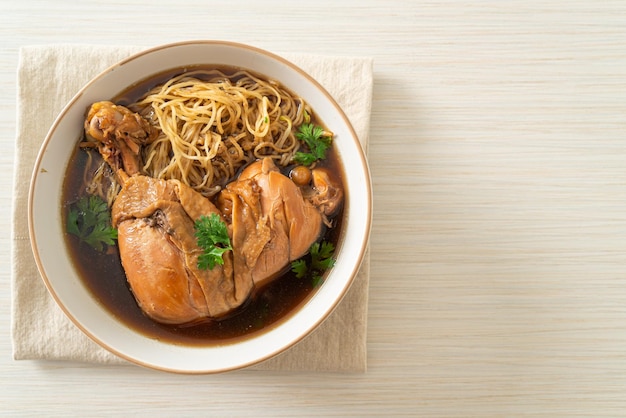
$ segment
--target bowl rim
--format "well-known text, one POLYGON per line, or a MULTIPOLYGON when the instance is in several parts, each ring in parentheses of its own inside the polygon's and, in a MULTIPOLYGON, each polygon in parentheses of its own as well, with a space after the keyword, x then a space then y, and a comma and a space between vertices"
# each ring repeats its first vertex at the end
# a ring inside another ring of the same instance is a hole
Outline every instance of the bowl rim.
POLYGON ((354 282, 368 250, 373 218, 373 199, 371 175, 366 155, 352 124, 343 110, 329 92, 316 80, 305 71, 290 61, 276 54, 254 46, 236 42, 220 40, 189 40, 164 44, 144 49, 127 57, 104 69, 82 86, 57 115, 38 151, 33 168, 28 194, 28 225, 31 248, 38 271, 49 293, 68 319, 87 337, 112 354, 131 363, 151 369, 182 374, 210 374, 242 369, 262 362, 286 351, 308 336, 315 330, 329 317, 346 295, 354 282), (366 207, 359 209, 365 211, 366 221, 363 233, 363 238, 356 260, 349 273, 350 277, 327 310, 315 322, 300 332, 296 338, 290 338, 289 343, 276 348, 270 352, 246 362, 240 362, 236 365, 219 368, 201 369, 179 369, 162 366, 130 356, 97 337, 88 329, 67 308, 48 277, 41 257, 34 225, 35 220, 34 205, 37 182, 45 152, 48 148, 62 120, 83 94, 95 83, 120 67, 144 56, 168 49, 195 45, 211 45, 246 50, 266 57, 288 67, 313 85, 333 107, 354 140, 365 179, 363 186, 367 197, 366 207))

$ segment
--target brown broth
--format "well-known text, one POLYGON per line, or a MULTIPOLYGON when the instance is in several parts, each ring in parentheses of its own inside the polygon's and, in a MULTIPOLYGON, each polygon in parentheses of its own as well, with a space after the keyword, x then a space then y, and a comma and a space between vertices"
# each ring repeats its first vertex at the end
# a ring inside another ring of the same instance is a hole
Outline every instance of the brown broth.
MULTIPOLYGON (((248 302, 224 319, 207 321, 196 325, 178 326, 161 324, 152 320, 143 313, 137 304, 128 285, 120 259, 117 246, 110 247, 107 254, 97 252, 74 236, 66 232, 65 239, 70 251, 73 263, 86 286, 103 307, 128 326, 149 337, 177 344, 194 345, 200 346, 233 342, 252 336, 278 324, 285 320, 315 292, 310 278, 299 279, 287 268, 281 276, 256 292, 248 302)), ((81 150, 77 146, 67 168, 63 195, 63 212, 66 217, 70 205, 84 195, 83 172, 87 162, 87 152, 92 152, 94 158, 100 158, 97 152, 81 150)), ((141 83, 113 99, 117 104, 126 104, 134 101, 150 88, 181 72, 181 69, 163 74, 141 83)), ((325 231, 323 239, 337 245, 343 210, 335 216, 336 227, 325 231)), ((342 178, 341 165, 335 151, 331 149, 324 165, 342 178)))

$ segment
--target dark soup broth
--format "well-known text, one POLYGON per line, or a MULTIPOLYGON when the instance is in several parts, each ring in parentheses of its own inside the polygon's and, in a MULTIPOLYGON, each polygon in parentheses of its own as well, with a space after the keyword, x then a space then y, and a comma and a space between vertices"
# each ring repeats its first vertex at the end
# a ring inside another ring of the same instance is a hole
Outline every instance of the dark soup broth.
MULTIPOLYGON (((126 325, 151 338, 180 344, 200 346, 233 342, 252 336, 284 321, 311 297, 317 287, 312 282, 310 277, 299 278, 287 267, 282 275, 254 293, 246 303, 223 319, 206 321, 195 325, 167 325, 155 322, 144 314, 135 301, 121 264, 117 245, 110 246, 103 252, 96 251, 73 235, 66 233, 65 240, 71 254, 72 260, 82 280, 100 304, 126 325)), ((63 214, 67 218, 69 207, 86 194, 84 176, 102 160, 97 151, 92 149, 82 149, 77 146, 67 168, 63 194, 63 214)), ((118 104, 125 105, 136 100, 152 87, 188 69, 180 69, 159 75, 136 85, 111 100, 118 104)), ((337 247, 343 214, 341 209, 333 218, 334 227, 325 229, 320 240, 331 242, 337 247)), ((343 182, 341 163, 332 146, 326 160, 318 164, 328 168, 343 182)), ((237 70, 220 67, 223 72, 228 73, 237 70)), ((312 116, 312 122, 324 126, 321 122, 312 116)), ((285 167, 283 173, 287 175, 291 167, 285 167)))

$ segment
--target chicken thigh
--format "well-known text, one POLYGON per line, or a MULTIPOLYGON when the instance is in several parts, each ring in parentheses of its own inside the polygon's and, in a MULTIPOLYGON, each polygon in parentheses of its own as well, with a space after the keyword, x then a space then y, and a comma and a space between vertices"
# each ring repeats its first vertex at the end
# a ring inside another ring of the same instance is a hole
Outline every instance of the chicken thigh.
POLYGON ((280 273, 293 261, 303 256, 319 236, 322 228, 322 218, 319 211, 308 201, 304 199, 298 186, 281 173, 270 158, 266 157, 249 165, 241 174, 237 180, 231 183, 219 194, 218 205, 230 222, 233 239, 233 249, 236 262, 236 269, 240 267, 251 270, 254 283, 258 286, 265 284, 280 273))
POLYGON ((202 251, 197 245, 194 233, 194 221, 204 215, 219 212, 208 199, 176 180, 160 180, 138 175, 127 180, 112 207, 112 223, 118 230, 118 242, 121 260, 131 289, 141 309, 156 322, 180 324, 198 321, 208 318, 218 318, 227 314, 242 304, 252 292, 253 285, 250 275, 234 275, 231 252, 224 253, 224 265, 217 265, 211 270, 198 269, 198 258, 202 251))

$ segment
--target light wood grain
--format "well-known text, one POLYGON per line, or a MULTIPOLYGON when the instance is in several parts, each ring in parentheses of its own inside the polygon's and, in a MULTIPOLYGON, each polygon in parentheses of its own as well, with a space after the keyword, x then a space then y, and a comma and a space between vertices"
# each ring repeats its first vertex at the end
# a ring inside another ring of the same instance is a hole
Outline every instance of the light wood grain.
POLYGON ((4 3, 0 31, 5 46, 0 51, 0 131, 1 203, 4 246, 0 246, 0 350, 0 410, 10 415, 115 415, 248 416, 620 416, 626 411, 626 133, 626 3, 622 1, 364 1, 285 3, 274 1, 203 2, 199 1, 73 2, 22 1, 4 3), (375 59, 375 80, 370 139, 370 161, 375 192, 368 327, 368 372, 364 374, 318 374, 243 372, 214 376, 190 377, 162 374, 132 367, 98 367, 82 364, 12 361, 9 333, 10 212, 15 120, 15 74, 19 45, 44 43, 151 44, 198 38, 225 39, 252 44, 272 51, 371 56, 375 59))

